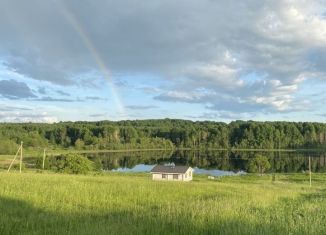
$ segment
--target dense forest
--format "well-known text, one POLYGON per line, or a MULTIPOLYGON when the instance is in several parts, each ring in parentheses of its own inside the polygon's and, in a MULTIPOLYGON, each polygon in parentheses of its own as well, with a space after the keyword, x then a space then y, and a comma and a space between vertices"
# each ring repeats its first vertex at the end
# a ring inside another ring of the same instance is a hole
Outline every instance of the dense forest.
POLYGON ((0 124, 0 154, 6 154, 15 152, 19 143, 23 141, 25 147, 33 149, 46 147, 53 149, 73 148, 80 150, 85 149, 89 150, 118 149, 138 149, 142 148, 153 149, 191 148, 192 149, 227 149, 231 148, 246 149, 283 149, 306 148, 317 148, 326 147, 326 124, 320 123, 300 122, 296 123, 292 122, 266 122, 244 121, 235 121, 228 124, 219 122, 204 121, 202 122, 196 122, 184 120, 164 119, 160 120, 150 120, 120 121, 116 122, 110 121, 88 122, 63 122, 52 124, 47 124, 25 123, 21 124, 15 123, 4 123, 0 124))

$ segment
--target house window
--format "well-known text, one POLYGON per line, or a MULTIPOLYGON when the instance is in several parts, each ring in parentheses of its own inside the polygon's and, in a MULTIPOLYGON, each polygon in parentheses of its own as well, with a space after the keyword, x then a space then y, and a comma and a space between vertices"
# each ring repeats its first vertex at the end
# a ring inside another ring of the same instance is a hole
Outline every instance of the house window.
POLYGON ((173 179, 178 179, 179 177, 179 175, 175 174, 173 175, 173 179))
POLYGON ((162 174, 162 179, 167 179, 167 175, 166 174, 162 174))

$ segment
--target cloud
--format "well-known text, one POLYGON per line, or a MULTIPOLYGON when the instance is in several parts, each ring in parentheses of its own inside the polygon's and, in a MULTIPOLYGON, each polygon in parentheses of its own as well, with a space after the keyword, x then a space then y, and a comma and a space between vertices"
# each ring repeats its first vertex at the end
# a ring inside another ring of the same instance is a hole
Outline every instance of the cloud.
POLYGON ((61 90, 50 88, 42 87, 38 87, 37 92, 42 95, 47 95, 51 93, 56 94, 54 95, 67 96, 72 96, 69 93, 61 90))
POLYGON ((0 107, 0 112, 9 111, 32 111, 32 109, 30 108, 21 107, 7 106, 2 106, 4 107, 0 107))
POLYGON ((134 110, 145 110, 158 108, 158 106, 152 105, 130 105, 126 106, 127 109, 134 110))
POLYGON ((56 68, 50 64, 42 60, 46 60, 46 58, 40 58, 40 55, 37 54, 37 52, 30 52, 24 53, 24 51, 13 56, 8 57, 7 63, 4 65, 11 70, 16 73, 21 74, 27 77, 42 81, 47 81, 53 83, 64 85, 69 85, 73 84, 73 83, 66 73, 64 69, 56 68))
POLYGON ((96 113, 94 114, 90 114, 89 117, 95 118, 99 117, 103 117, 107 116, 107 113, 96 113))
POLYGON ((56 90, 56 93, 60 94, 58 95, 66 96, 70 96, 70 94, 66 92, 60 90, 56 90))
POLYGON ((164 101, 175 102, 179 102, 198 103, 204 103, 207 98, 211 97, 210 95, 206 94, 202 91, 195 91, 191 92, 183 91, 169 91, 165 93, 163 93, 155 97, 154 98, 154 99, 164 101))
POLYGON ((0 121, 5 122, 27 122, 46 123, 53 123, 58 122, 58 118, 53 116, 48 115, 46 112, 38 113, 39 112, 34 113, 24 112, 19 111, 13 112, 6 112, 0 111, 0 121))
POLYGON ((25 83, 16 81, 14 80, 0 80, 0 95, 6 98, 11 99, 33 98, 36 97, 32 91, 25 83))
POLYGON ((217 120, 222 118, 223 119, 230 120, 249 119, 253 116, 247 113, 243 113, 241 114, 233 112, 222 111, 220 112, 206 112, 200 115, 187 115, 184 117, 193 119, 210 120, 217 120))
POLYGON ((97 101, 104 100, 104 101, 107 100, 107 99, 101 97, 93 96, 88 96, 84 98, 87 100, 97 101))
POLYGON ((39 87, 37 90, 39 94, 46 95, 47 94, 47 90, 46 87, 39 87))
POLYGON ((84 100, 77 98, 78 99, 73 99, 59 98, 47 96, 43 97, 37 98, 30 100, 32 101, 36 101, 53 102, 68 102, 66 103, 75 102, 81 102, 84 100))
MULTIPOLYGON (((54 96, 44 96, 38 97, 34 96, 33 98, 26 99, 29 101, 33 101, 50 102, 62 102, 67 103, 80 102, 84 102, 89 100, 92 101, 106 101, 107 99, 99 97, 90 97, 88 96, 84 98, 77 97, 75 98, 62 98, 54 96)), ((14 98, 17 99, 19 98, 14 98)))
POLYGON ((162 89, 155 87, 151 87, 145 86, 147 87, 139 87, 138 89, 144 92, 144 93, 151 94, 157 94, 163 91, 162 90, 162 89))
MULTIPOLYGON (((131 0, 82 2, 76 0, 68 1, 32 1, 5 0, 0 2, 0 26, 3 35, 0 39, 0 53, 5 59, 7 68, 36 80, 49 82, 66 86, 78 83, 83 74, 88 74, 93 70, 100 72, 100 67, 109 69, 113 76, 121 76, 127 74, 130 80, 134 74, 144 74, 154 76, 168 82, 167 86, 153 87, 146 91, 158 100, 168 102, 201 103, 211 109, 217 110, 247 112, 283 112, 293 110, 292 106, 300 101, 296 95, 303 81, 307 79, 315 79, 326 80, 325 60, 326 36, 325 4, 319 0, 303 0, 293 1, 287 0, 263 1, 259 0, 247 1, 221 1, 201 0, 161 1, 157 0, 136 2, 131 0)), ((127 83, 123 80, 114 83, 120 87, 125 87, 127 83)))
POLYGON ((115 86, 120 87, 127 87, 130 85, 127 83, 128 82, 120 79, 119 80, 115 80, 114 82, 115 86))

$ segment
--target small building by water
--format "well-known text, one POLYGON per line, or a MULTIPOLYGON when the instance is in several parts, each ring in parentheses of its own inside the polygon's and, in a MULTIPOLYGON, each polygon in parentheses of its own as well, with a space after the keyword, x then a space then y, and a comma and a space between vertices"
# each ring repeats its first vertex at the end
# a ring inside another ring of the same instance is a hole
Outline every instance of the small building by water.
POLYGON ((191 181, 193 177, 193 170, 191 167, 187 166, 183 166, 165 165, 157 165, 151 170, 152 178, 153 180, 157 180, 176 181, 191 181))

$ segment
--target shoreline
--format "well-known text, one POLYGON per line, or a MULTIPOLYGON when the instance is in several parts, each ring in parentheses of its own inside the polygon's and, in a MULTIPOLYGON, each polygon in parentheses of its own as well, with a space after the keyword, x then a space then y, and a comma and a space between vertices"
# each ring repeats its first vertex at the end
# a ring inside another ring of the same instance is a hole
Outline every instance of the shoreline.
MULTIPOLYGON (((242 152, 326 152, 326 149, 306 149, 302 148, 296 149, 253 149, 231 148, 208 148, 204 149, 196 148, 177 148, 171 149, 157 148, 152 149, 122 149, 114 150, 110 149, 98 150, 78 150, 72 149, 48 150, 45 152, 49 155, 56 155, 73 153, 80 154, 85 154, 108 153, 121 153, 136 152, 165 151, 171 152, 182 151, 194 151, 196 152, 201 151, 205 152, 214 151, 242 152)), ((25 157, 36 157, 30 155, 39 155, 43 154, 43 150, 35 150, 25 149, 25 157)), ((14 157, 14 154, 0 154, 0 160, 3 160, 14 157)))

